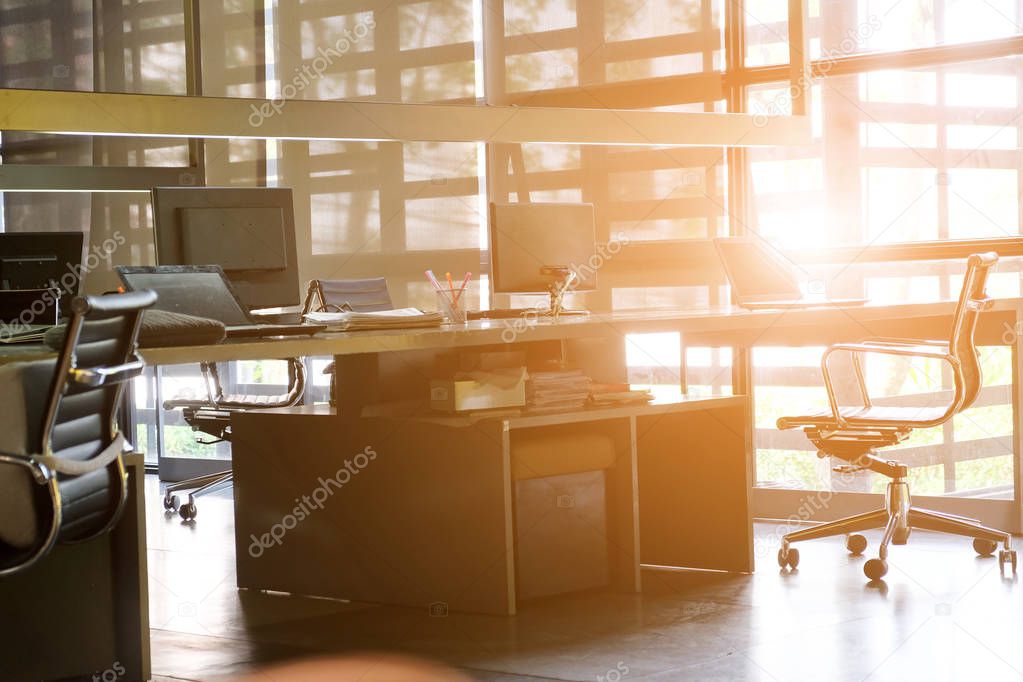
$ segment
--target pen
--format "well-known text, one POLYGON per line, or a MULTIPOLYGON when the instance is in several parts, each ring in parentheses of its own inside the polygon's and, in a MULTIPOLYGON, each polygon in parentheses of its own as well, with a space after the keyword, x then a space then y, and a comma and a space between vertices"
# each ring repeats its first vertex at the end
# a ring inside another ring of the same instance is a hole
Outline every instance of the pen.
POLYGON ((472 272, 466 272, 465 276, 461 285, 457 293, 454 298, 454 302, 457 303, 462 293, 464 293, 471 278, 472 272))
POLYGON ((437 279, 432 271, 428 269, 424 273, 430 282, 439 293, 443 288, 437 279))

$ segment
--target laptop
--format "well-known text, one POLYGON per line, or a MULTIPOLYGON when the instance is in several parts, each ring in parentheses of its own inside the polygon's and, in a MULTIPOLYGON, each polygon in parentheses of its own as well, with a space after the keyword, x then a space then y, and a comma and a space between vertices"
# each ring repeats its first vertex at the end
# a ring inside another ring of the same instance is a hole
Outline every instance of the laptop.
POLYGON ((798 274, 793 266, 782 259, 764 245, 760 240, 752 238, 718 238, 714 242, 739 306, 751 310, 788 309, 865 305, 870 299, 860 298, 828 299, 824 298, 807 298, 801 291, 798 274))
POLYGON ((296 324, 259 324, 241 302, 220 266, 213 265, 193 266, 169 265, 165 266, 119 266, 115 269, 127 290, 153 289, 159 296, 154 308, 161 310, 217 320, 225 323, 227 338, 260 338, 278 336, 312 335, 325 329, 324 325, 296 324))

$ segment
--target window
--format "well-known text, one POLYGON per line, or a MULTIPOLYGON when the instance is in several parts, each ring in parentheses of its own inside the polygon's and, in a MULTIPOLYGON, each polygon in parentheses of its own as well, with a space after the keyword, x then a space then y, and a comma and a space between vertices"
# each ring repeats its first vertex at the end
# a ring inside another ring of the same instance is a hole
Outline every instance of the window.
MULTIPOLYGON (((1022 58, 1014 56, 990 60, 945 64, 910 70, 879 70, 819 79, 811 89, 814 143, 806 148, 750 150, 752 228, 783 249, 850 246, 854 255, 871 246, 936 240, 1020 237, 1019 126, 1017 120, 1022 58)), ((984 348, 985 389, 978 404, 944 427, 918 432, 897 454, 912 466, 912 485, 917 494, 1012 497, 1012 428, 1008 350, 984 348)), ((877 491, 884 481, 868 475, 837 481, 824 462, 808 456, 809 445, 800 432, 778 432, 774 420, 793 404, 807 410, 827 408, 819 370, 820 349, 762 348, 753 353, 758 483, 763 486, 877 491)), ((943 300, 958 295, 963 263, 901 262, 892 264, 799 267, 805 282, 821 281, 830 296, 867 296, 879 302, 943 300)), ((950 377, 931 366, 890 364, 873 358, 866 369, 884 396, 910 395, 938 402, 950 387, 950 377)), ((778 86, 766 83, 749 89, 750 111, 765 111, 785 98, 778 86)), ((1020 262, 1003 258, 992 286, 1012 295, 1020 286, 1020 262)))
MULTIPOLYGON (((857 0, 810 0, 808 28, 812 60, 832 60, 851 55, 873 52, 895 52, 910 49, 1005 38, 1021 33, 1023 4, 1018 0, 857 0)), ((787 3, 783 0, 745 0, 746 46, 746 65, 751 67, 788 63, 788 28, 787 3)))

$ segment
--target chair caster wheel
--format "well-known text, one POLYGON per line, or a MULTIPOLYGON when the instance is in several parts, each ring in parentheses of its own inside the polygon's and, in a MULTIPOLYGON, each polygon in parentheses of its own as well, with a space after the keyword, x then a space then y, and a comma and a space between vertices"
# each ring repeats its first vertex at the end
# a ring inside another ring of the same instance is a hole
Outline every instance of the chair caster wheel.
POLYGON ((846 539, 846 547, 849 552, 854 555, 861 555, 868 546, 867 539, 861 534, 850 534, 846 539))
POLYGON ((892 539, 892 544, 901 546, 907 544, 909 538, 911 533, 912 529, 907 527, 908 528, 897 528, 893 534, 892 539))
POLYGON ((985 557, 989 557, 993 555, 997 547, 997 542, 992 541, 981 538, 975 538, 973 541, 973 548, 978 555, 985 557))
POLYGON ((163 500, 163 505, 165 510, 170 511, 177 511, 179 507, 179 501, 177 495, 172 494, 168 492, 165 496, 163 500))
POLYGON ((872 581, 881 579, 888 571, 888 567, 887 562, 881 559, 875 558, 867 561, 864 565, 863 569, 866 576, 872 581))
POLYGON ((1003 550, 1005 549, 999 551, 998 557, 1000 569, 1004 572, 1006 564, 1011 564, 1012 574, 1016 574, 1017 570, 1017 552, 1014 550, 1003 550))
POLYGON ((195 503, 190 502, 180 506, 179 514, 184 521, 192 520, 196 518, 197 514, 197 507, 195 503))
POLYGON ((798 549, 790 548, 787 551, 783 549, 779 549, 778 556, 778 562, 780 567, 783 568, 796 569, 799 562, 799 553, 798 549))

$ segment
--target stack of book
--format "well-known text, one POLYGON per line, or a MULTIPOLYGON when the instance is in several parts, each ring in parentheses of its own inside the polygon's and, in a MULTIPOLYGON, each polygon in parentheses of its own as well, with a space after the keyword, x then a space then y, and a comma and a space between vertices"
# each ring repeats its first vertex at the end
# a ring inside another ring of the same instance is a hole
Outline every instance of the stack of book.
POLYGON ((647 403, 655 399, 650 389, 632 389, 626 384, 594 384, 591 388, 590 402, 596 406, 616 406, 647 403))
POLYGON ((591 379, 580 370, 563 370, 531 373, 527 382, 526 391, 527 407, 530 412, 536 413, 570 411, 584 408, 589 397, 591 379))
POLYGON ((309 322, 327 325, 328 331, 347 331, 393 329, 404 329, 439 326, 443 321, 442 314, 435 312, 424 312, 416 308, 404 308, 402 309, 368 312, 312 312, 304 314, 304 319, 309 322))

